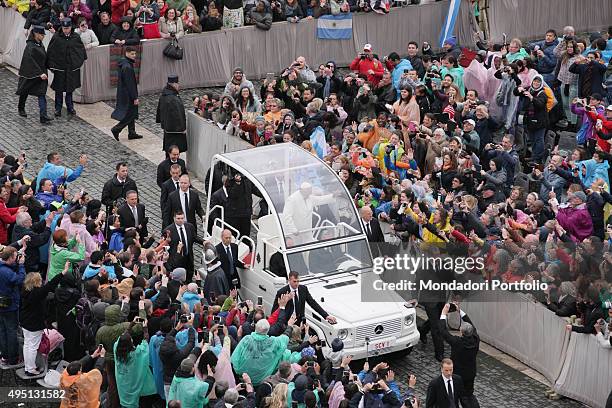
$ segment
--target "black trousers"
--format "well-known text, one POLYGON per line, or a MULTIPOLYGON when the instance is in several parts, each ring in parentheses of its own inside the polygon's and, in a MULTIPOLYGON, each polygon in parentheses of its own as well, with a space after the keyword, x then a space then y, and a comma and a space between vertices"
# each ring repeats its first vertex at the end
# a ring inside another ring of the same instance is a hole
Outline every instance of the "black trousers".
POLYGON ((250 237, 251 221, 250 217, 240 217, 226 216, 226 222, 238 230, 241 236, 245 236, 250 237))
POLYGON ((113 132, 118 134, 126 127, 128 127, 128 135, 136 134, 135 125, 135 121, 138 116, 138 106, 131 106, 124 118, 115 125, 112 129, 113 132))
POLYGON ((422 336, 426 336, 431 331, 435 354, 437 356, 443 356, 444 352, 444 342, 441 334, 440 321, 440 316, 445 303, 443 302, 426 302, 428 303, 423 303, 428 319, 421 327, 419 331, 422 336))

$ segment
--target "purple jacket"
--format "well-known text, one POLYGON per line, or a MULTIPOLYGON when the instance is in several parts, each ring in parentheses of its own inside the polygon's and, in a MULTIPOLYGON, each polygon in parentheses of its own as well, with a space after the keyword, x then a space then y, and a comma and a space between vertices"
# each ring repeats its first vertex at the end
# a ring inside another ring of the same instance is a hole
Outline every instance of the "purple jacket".
POLYGON ((585 204, 582 204, 575 208, 571 207, 559 208, 556 218, 558 222, 568 233, 574 241, 581 242, 586 238, 590 237, 593 233, 593 226, 591 217, 585 204))
MULTIPOLYGON (((576 138, 581 144, 581 140, 595 139, 596 135, 594 129, 594 123, 588 116, 584 107, 572 104, 570 106, 572 113, 576 114, 580 119, 581 126, 577 133, 576 138)), ((597 115, 605 115, 605 111, 603 106, 599 105, 596 108, 597 115)))

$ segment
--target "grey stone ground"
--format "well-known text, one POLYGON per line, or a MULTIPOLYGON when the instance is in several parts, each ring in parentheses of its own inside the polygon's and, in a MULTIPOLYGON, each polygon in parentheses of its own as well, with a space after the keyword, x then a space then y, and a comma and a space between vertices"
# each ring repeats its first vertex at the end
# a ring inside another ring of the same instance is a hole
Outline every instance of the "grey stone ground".
MULTIPOLYGON (((46 154, 51 151, 59 151, 67 165, 75 165, 81 152, 90 155, 90 163, 81 178, 74 182, 75 189, 85 188, 92 196, 99 197, 103 183, 113 175, 115 162, 125 159, 130 165, 130 174, 137 182, 141 198, 146 205, 152 231, 159 232, 161 225, 159 206, 159 190, 155 181, 156 163, 150 162, 77 117, 69 120, 63 116, 48 127, 38 124, 36 100, 30 98, 26 108, 31 117, 25 119, 18 116, 16 110, 17 98, 14 94, 17 78, 7 70, 0 68, 0 88, 4 90, 0 95, 0 148, 14 155, 25 149, 29 163, 28 176, 32 176, 44 163, 46 154)), ((547 387, 516 370, 481 352, 478 359, 478 375, 475 386, 476 394, 483 408, 579 407, 583 405, 571 400, 550 401, 543 395, 547 387)), ((424 397, 428 382, 439 374, 439 364, 433 357, 433 347, 430 340, 425 348, 419 346, 408 356, 388 355, 388 362, 395 371, 402 390, 406 389, 406 381, 409 374, 415 374, 418 378, 416 390, 419 397, 424 397)), ((140 123, 161 137, 161 133, 154 121, 154 112, 157 101, 156 95, 142 98, 140 123)), ((0 372, 0 386, 24 386, 33 384, 16 379, 11 372, 0 372)), ((57 403, 27 403, 22 407, 58 407, 57 403)), ((186 104, 190 106, 191 96, 203 90, 191 90, 182 93, 186 104)), ((18 406, 0 401, 0 407, 18 406)), ((52 112, 51 101, 48 110, 52 112)))

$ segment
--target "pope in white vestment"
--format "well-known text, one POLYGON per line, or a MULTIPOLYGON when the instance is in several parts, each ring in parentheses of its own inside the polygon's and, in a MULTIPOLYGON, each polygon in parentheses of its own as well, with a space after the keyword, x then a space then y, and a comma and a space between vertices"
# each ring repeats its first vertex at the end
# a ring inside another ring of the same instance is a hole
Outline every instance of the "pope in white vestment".
POLYGON ((314 207, 335 202, 333 194, 321 195, 312 195, 312 186, 309 182, 304 182, 300 185, 300 189, 289 196, 286 201, 283 211, 283 227, 285 236, 291 236, 294 240, 295 245, 299 245, 314 241, 312 220, 314 207))

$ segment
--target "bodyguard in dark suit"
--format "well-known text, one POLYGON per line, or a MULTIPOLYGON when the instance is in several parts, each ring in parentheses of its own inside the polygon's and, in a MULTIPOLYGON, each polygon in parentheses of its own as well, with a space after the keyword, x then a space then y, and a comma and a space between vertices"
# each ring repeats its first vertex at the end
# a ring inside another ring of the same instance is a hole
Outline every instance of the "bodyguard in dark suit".
POLYGON ((446 304, 440 317, 440 323, 442 335, 444 339, 451 347, 451 359, 454 364, 454 373, 462 378, 464 389, 464 394, 460 397, 463 408, 479 408, 479 404, 474 394, 474 382, 477 371, 477 356, 479 349, 480 340, 475 327, 468 316, 464 312, 460 310, 461 317, 460 336, 454 336, 450 334, 447 328, 446 321, 451 305, 452 304, 446 304))
POLYGON ((171 168, 174 164, 178 164, 181 169, 181 173, 178 175, 187 174, 187 170, 185 161, 178 156, 180 155, 179 148, 175 145, 170 145, 167 151, 167 158, 161 162, 159 164, 157 168, 157 185, 161 188, 163 183, 168 180, 171 176, 171 168))
POLYGON ((118 209, 117 213, 120 217, 122 228, 136 228, 140 236, 141 244, 148 235, 147 225, 148 219, 146 216, 146 209, 143 203, 138 203, 138 193, 135 191, 128 191, 126 194, 126 203, 118 209))
POLYGON ((126 198, 126 194, 129 190, 138 192, 136 182, 128 176, 128 166, 127 162, 121 162, 116 165, 116 175, 106 182, 103 187, 101 198, 102 203, 107 207, 107 214, 111 214, 110 207, 113 207, 114 202, 120 198, 126 198))
POLYGON ((162 215, 164 227, 170 224, 172 221, 173 214, 180 210, 186 215, 186 221, 194 226, 197 233, 197 224, 199 223, 196 219, 196 214, 201 218, 205 215, 198 194, 192 189, 190 189, 190 179, 188 175, 185 174, 181 176, 180 175, 179 184, 180 189, 169 194, 167 202, 164 206, 162 215))
POLYGON ((298 319, 298 323, 305 315, 305 306, 307 302, 314 310, 314 311, 331 324, 336 324, 336 319, 325 311, 311 295, 307 287, 303 285, 299 285, 299 274, 292 270, 289 274, 289 284, 277 291, 272 310, 273 313, 278 307, 278 299, 282 295, 290 293, 292 294, 292 298, 285 307, 286 314, 285 315, 289 317, 295 313, 298 319))
POLYGON ((245 268, 244 264, 238 259, 238 245, 231 242, 233 236, 230 230, 226 229, 223 230, 221 238, 222 242, 216 245, 216 248, 219 260, 221 263, 221 267, 225 273, 228 283, 230 283, 231 287, 235 287, 240 288, 240 279, 236 268, 245 268), (236 279, 237 284, 231 283, 236 279))
POLYGON ((210 233, 212 232, 212 228, 216 219, 221 217, 221 212, 218 208, 213 210, 214 207, 218 205, 226 209, 228 201, 228 194, 227 189, 224 185, 211 195, 210 204, 210 211, 208 223, 208 232, 210 233))
POLYGON ((429 383, 426 400, 426 408, 459 408, 460 397, 464 394, 463 382, 460 376, 453 374, 453 360, 446 358, 442 360, 442 371, 441 375, 435 378, 429 383))
POLYGON ((364 226, 364 230, 369 242, 384 242, 384 235, 377 219, 373 217, 373 212, 370 206, 365 206, 360 209, 360 214, 362 222, 364 226))
POLYGON ((172 193, 180 189, 179 181, 181 173, 181 168, 179 164, 173 164, 170 169, 170 178, 162 183, 161 187, 160 202, 160 207, 162 215, 162 231, 168 224, 164 224, 163 216, 165 209, 168 205, 168 196, 172 193))
POLYGON ((185 221, 185 216, 180 209, 174 216, 174 223, 168 226, 163 233, 164 236, 169 235, 171 242, 170 241, 169 257, 167 263, 167 270, 171 271, 176 268, 180 267, 185 268, 187 272, 186 281, 188 283, 192 281, 194 270, 194 263, 193 246, 196 236, 196 232, 194 226, 185 221), (179 244, 182 244, 180 250, 179 249, 179 244))

